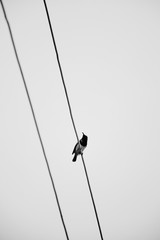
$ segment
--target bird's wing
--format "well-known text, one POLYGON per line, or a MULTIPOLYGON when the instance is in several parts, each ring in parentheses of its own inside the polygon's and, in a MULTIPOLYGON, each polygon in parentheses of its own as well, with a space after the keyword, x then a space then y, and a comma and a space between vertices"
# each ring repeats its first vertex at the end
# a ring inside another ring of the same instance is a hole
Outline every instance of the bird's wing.
POLYGON ((78 143, 77 143, 74 148, 72 153, 73 155, 76 151, 76 150, 78 143))

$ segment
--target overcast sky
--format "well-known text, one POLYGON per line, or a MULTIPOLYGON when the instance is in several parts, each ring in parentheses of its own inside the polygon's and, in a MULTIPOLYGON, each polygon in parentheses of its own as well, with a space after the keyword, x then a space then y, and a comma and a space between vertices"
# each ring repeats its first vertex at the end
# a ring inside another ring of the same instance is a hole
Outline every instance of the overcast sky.
MULTIPOLYGON (((160 2, 156 0, 116 0, 80 0, 47 0, 50 15, 74 117, 79 136, 84 132, 88 137, 88 146, 84 152, 84 156, 102 229, 104 240, 160 240, 160 107, 160 2)), ((30 94, 59 198, 70 240, 96 240, 100 237, 80 156, 74 164, 71 154, 76 141, 61 80, 43 3, 39 0, 3 0, 11 26, 19 56, 30 94)), ((3 13, 1 8, 0 11, 0 137, 0 240, 61 240, 65 239, 65 235, 43 155, 24 87, 16 60, 3 13)))

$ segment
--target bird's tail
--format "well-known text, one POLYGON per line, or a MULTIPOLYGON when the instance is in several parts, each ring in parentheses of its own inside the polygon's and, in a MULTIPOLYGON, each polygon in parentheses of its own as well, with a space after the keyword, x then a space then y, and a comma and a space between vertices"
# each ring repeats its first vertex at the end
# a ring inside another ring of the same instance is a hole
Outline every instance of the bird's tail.
POLYGON ((75 162, 77 158, 77 154, 75 154, 72 161, 75 162))

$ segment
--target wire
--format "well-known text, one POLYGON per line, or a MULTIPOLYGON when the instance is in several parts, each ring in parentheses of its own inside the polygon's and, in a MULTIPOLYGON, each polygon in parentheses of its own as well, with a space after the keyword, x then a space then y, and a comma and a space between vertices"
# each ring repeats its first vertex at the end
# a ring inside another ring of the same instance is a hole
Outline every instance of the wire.
POLYGON ((74 129, 78 142, 79 142, 78 134, 76 129, 74 121, 72 112, 70 103, 67 91, 66 85, 64 79, 62 70, 61 66, 58 52, 55 39, 53 32, 51 23, 49 14, 46 2, 47 1, 43 0, 46 12, 49 25, 50 29, 53 42, 56 55, 59 68, 60 72, 63 85, 67 101, 68 105, 71 118, 74 129))
POLYGON ((83 166, 84 168, 87 181, 87 182, 89 189, 91 197, 91 198, 93 205, 96 217, 99 230, 101 238, 101 240, 103 240, 103 236, 101 228, 99 219, 95 203, 91 187, 88 174, 87 171, 87 170, 84 159, 83 154, 81 154, 82 162, 83 162, 83 166))
POLYGON ((39 129, 35 114, 31 99, 29 93, 26 82, 21 65, 18 55, 14 40, 10 25, 10 24, 7 17, 5 8, 3 4, 2 0, 0 0, 1 5, 8 28, 10 36, 14 50, 14 51, 19 68, 24 85, 27 96, 31 110, 33 117, 37 132, 41 146, 42 150, 46 163, 48 171, 52 185, 56 199, 60 215, 65 232, 67 240, 69 240, 68 234, 67 231, 64 220, 62 212, 59 201, 55 185, 51 172, 48 161, 45 150, 44 146, 39 129))
MULTIPOLYGON (((47 5, 45 0, 43 0, 46 12, 49 25, 52 38, 55 51, 59 68, 63 85, 67 101, 70 115, 72 122, 73 126, 77 139, 78 143, 80 144, 76 128, 72 112, 68 94, 67 91, 66 85, 64 79, 61 65, 59 57, 58 52, 54 35, 52 27, 48 10, 47 5)), ((103 240, 103 236, 97 211, 91 187, 88 175, 87 170, 84 159, 82 154, 81 154, 83 165, 87 181, 87 182, 89 189, 91 197, 92 202, 94 209, 97 222, 99 231, 100 232, 101 240, 103 240)))

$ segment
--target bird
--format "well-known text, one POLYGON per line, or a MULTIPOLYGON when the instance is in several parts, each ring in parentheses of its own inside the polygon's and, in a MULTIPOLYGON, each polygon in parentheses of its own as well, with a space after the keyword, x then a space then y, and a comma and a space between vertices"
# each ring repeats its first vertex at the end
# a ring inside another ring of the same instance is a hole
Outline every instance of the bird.
POLYGON ((73 150, 72 154, 74 154, 73 160, 71 161, 75 162, 77 158, 77 157, 79 154, 83 154, 83 152, 87 145, 88 137, 82 132, 83 135, 80 141, 76 143, 76 144, 73 150))

